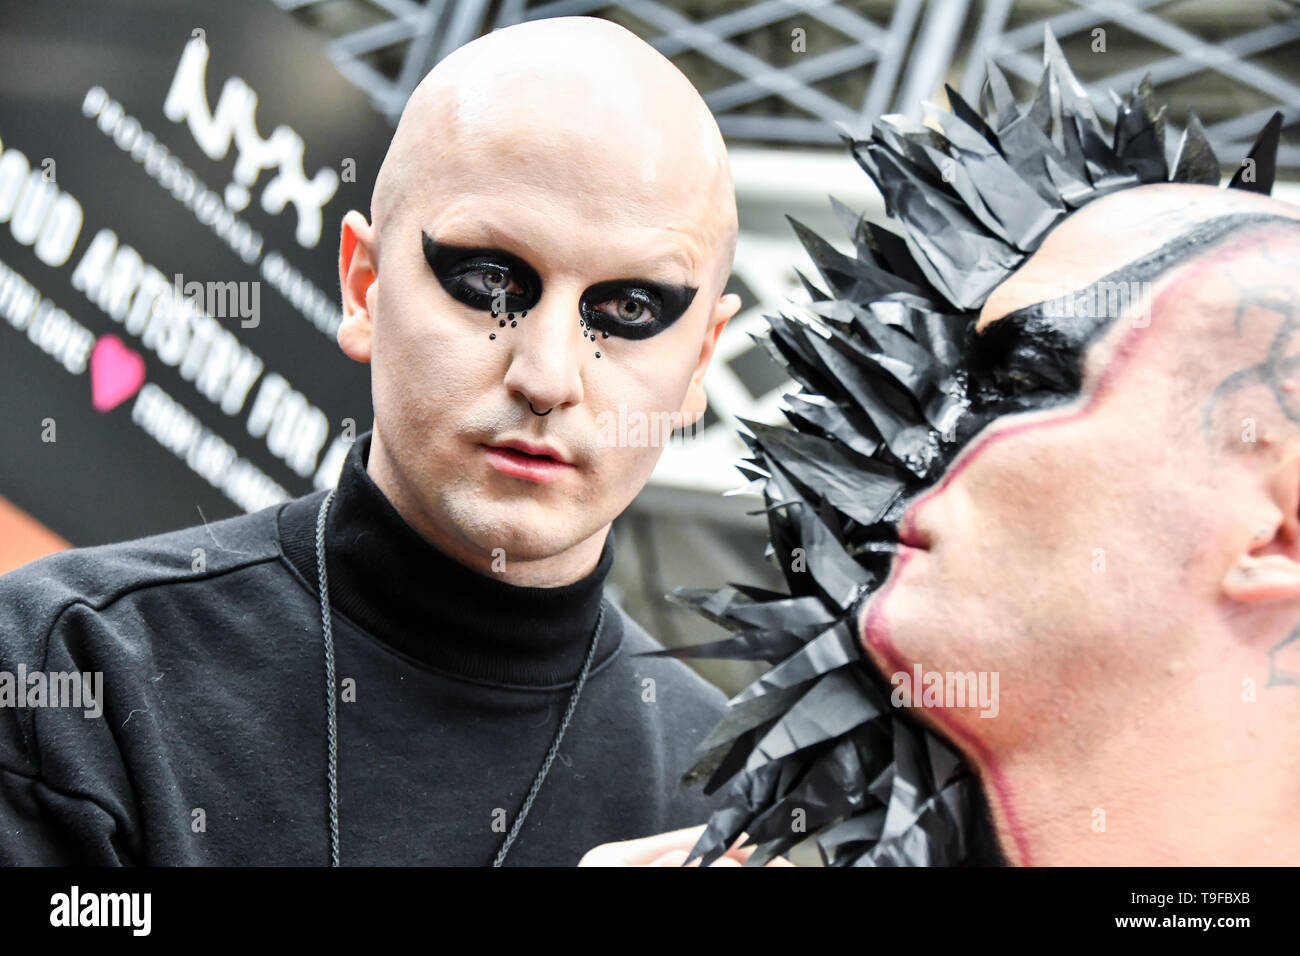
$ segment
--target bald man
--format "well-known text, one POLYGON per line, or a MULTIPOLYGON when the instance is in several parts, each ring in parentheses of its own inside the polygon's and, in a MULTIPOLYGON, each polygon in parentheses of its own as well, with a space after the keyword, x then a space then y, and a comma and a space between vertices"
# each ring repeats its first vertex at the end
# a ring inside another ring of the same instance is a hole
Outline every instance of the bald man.
POLYGON ((739 298, 724 293, 736 241, 736 211, 724 141, 698 93, 671 63, 627 30, 600 19, 563 18, 525 23, 481 37, 440 62, 411 95, 377 178, 369 220, 356 210, 343 219, 339 263, 344 316, 337 338, 346 356, 371 366, 375 427, 355 442, 336 488, 212 525, 47 557, 0 579, 0 798, 0 863, 573 865, 591 845, 700 823, 711 803, 676 782, 725 706, 722 695, 678 662, 634 656, 660 646, 602 592, 615 553, 611 525, 645 484, 664 446, 609 426, 643 418, 688 427, 705 411, 704 373, 739 298))
MULTIPOLYGON (((1057 225, 1033 255, 988 297, 977 320, 991 367, 1029 368, 1057 353, 1081 373, 1077 394, 1046 389, 1019 394, 1017 410, 994 418, 957 456, 937 483, 907 507, 887 581, 863 605, 856 623, 869 659, 880 674, 998 674, 997 708, 902 696, 920 719, 956 745, 979 778, 1003 859, 1018 865, 1295 865, 1300 863, 1300 831, 1293 820, 1300 793, 1300 381, 1300 276, 1300 208, 1257 194, 1200 185, 1160 184, 1123 190, 1089 204, 1057 225)), ((702 829, 597 847, 583 859, 587 865, 666 865, 684 861, 702 829)))

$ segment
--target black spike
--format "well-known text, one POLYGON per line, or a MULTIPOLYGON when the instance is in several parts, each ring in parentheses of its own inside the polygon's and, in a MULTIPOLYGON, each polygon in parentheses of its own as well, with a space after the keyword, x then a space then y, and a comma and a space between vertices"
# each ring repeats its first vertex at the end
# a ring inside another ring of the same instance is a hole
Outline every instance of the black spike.
POLYGON ((1179 143, 1170 180, 1174 182, 1218 185, 1220 180, 1219 162, 1206 136, 1198 116, 1189 110, 1187 123, 1179 143))
POLYGON ((1279 146, 1283 115, 1281 111, 1276 111, 1261 130, 1240 167, 1229 182, 1228 187, 1270 195, 1276 174, 1276 159, 1279 146))

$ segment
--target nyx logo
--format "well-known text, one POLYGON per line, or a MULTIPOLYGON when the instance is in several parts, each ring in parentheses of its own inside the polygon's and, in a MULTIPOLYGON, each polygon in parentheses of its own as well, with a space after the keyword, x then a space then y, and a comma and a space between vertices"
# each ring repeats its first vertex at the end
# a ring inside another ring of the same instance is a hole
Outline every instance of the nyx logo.
POLYGON ((209 57, 208 45, 200 35, 186 43, 163 107, 164 115, 173 122, 187 121, 195 141, 209 158, 220 161, 227 155, 233 138, 238 154, 230 183, 225 187, 224 200, 233 212, 242 211, 249 203, 251 190, 262 170, 278 170, 261 191, 261 208, 276 216, 291 202, 299 213, 295 237, 303 247, 315 248, 321 236, 323 208, 335 194, 340 178, 332 168, 321 167, 309 182, 303 171, 304 141, 288 125, 277 125, 268 141, 257 132, 255 116, 258 94, 236 75, 225 80, 215 113, 209 107, 206 90, 206 69, 209 57))

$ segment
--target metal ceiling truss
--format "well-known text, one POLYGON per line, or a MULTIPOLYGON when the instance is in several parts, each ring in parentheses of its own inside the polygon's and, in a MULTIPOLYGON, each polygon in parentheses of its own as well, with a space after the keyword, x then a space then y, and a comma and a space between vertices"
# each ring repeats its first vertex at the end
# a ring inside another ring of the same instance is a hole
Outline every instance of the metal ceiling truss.
MULTIPOLYGON (((885 23, 878 23, 844 0, 762 0, 701 20, 691 19, 661 0, 496 0, 430 0, 423 5, 407 0, 363 0, 385 19, 330 40, 327 50, 341 72, 368 95, 375 106, 395 124, 412 88, 437 61, 476 36, 520 21, 564 16, 625 14, 659 31, 645 38, 669 59, 688 53, 699 54, 736 76, 732 82, 703 93, 727 138, 779 144, 828 145, 839 143, 836 123, 857 130, 882 112, 897 111, 900 103, 913 112, 920 97, 941 83, 955 49, 969 0, 898 0, 885 23), (831 50, 813 55, 790 52, 784 63, 771 63, 747 50, 746 38, 794 16, 831 28, 843 41, 831 50), (859 72, 869 68, 871 76, 860 102, 846 103, 818 90, 814 83, 859 72), (370 55, 405 42, 397 76, 387 76, 366 60, 370 55), (800 115, 768 115, 742 111, 769 96, 779 97, 800 115)), ((336 0, 273 0, 283 10, 302 14, 336 0)))
MULTIPOLYGON (((1076 8, 1007 30, 1003 29, 1013 9, 1013 0, 986 0, 964 68, 960 91, 970 103, 978 93, 990 58, 1006 72, 1036 85, 1043 71, 1041 52, 1045 25, 1064 43, 1071 36, 1114 25, 1141 36, 1168 50, 1169 55, 1139 63, 1085 84, 1101 116, 1113 123, 1116 109, 1106 90, 1125 92, 1149 73, 1158 96, 1161 85, 1209 70, 1260 93, 1272 101, 1269 105, 1241 116, 1206 124, 1206 134, 1221 162, 1231 163, 1246 154, 1257 133, 1276 109, 1284 111, 1284 129, 1294 129, 1300 118, 1300 85, 1247 59, 1285 47, 1300 38, 1300 15, 1211 44, 1160 15, 1153 8, 1169 5, 1168 0, 1071 0, 1076 8)), ((1279 167, 1300 167, 1300 146, 1283 142, 1278 157, 1279 167)), ((1181 118, 1189 107, 1196 110, 1197 103, 1170 104, 1170 118, 1181 118)), ((1176 143, 1182 127, 1169 122, 1167 142, 1176 143)))
MULTIPOLYGON (((1221 159, 1244 155, 1254 135, 1275 108, 1284 110, 1291 128, 1300 118, 1300 83, 1250 60, 1300 40, 1300 15, 1211 44, 1176 23, 1177 12, 1161 15, 1169 0, 1061 0, 1066 9, 1007 29, 1015 0, 899 0, 891 6, 845 0, 760 0, 741 6, 719 2, 718 14, 695 20, 664 0, 305 0, 273 0, 282 9, 302 14, 347 3, 357 9, 356 23, 379 19, 329 40, 328 50, 342 74, 367 93, 375 107, 395 124, 411 90, 435 63, 476 36, 524 20, 580 15, 627 16, 654 32, 645 38, 668 58, 692 55, 705 58, 735 78, 703 93, 724 134, 732 141, 811 146, 837 145, 839 124, 857 132, 880 113, 899 112, 918 117, 920 102, 933 96, 956 65, 961 67, 960 89, 969 101, 977 94, 989 58, 1023 81, 1035 83, 1042 71, 1040 51, 1045 24, 1063 41, 1099 27, 1120 26, 1167 50, 1168 54, 1139 64, 1124 56, 1120 70, 1089 83, 1102 114, 1113 120, 1113 107, 1105 89, 1126 90, 1149 71, 1157 86, 1210 70, 1260 94, 1270 105, 1230 119, 1204 116, 1208 135, 1221 159), (749 40, 794 18, 826 27, 841 43, 815 55, 791 52, 776 63, 751 51, 749 40), (845 102, 818 89, 817 83, 870 71, 860 102, 845 102), (384 50, 397 69, 377 69, 373 60, 384 50), (968 20, 978 21, 971 41, 962 41, 968 20), (754 108, 774 96, 781 108, 754 108), (879 22, 862 11, 865 6, 888 22, 879 22)), ((1284 137, 1278 165, 1300 168, 1300 148, 1284 137)), ((1181 118, 1189 104, 1173 103, 1170 118, 1181 118)))

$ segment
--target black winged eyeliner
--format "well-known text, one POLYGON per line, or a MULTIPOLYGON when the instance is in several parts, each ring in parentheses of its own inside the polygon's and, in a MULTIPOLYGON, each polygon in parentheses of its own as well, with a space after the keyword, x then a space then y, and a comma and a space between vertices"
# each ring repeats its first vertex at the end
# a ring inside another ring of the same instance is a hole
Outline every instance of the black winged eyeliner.
MULTIPOLYGON (((438 242, 422 231, 422 249, 427 262, 445 291, 454 298, 472 308, 493 312, 501 305, 501 311, 516 313, 534 308, 543 292, 541 279, 536 270, 520 257, 501 249, 438 242), (499 301, 500 292, 485 291, 467 283, 465 276, 489 274, 494 272, 502 274, 511 280, 506 290, 517 283, 524 291, 516 293, 506 291, 503 301, 499 301)), ((634 340, 652 337, 672 325, 687 311, 698 290, 694 287, 638 278, 602 280, 584 291, 579 304, 580 318, 592 331, 634 340), (596 306, 610 301, 632 303, 636 309, 634 319, 624 319, 596 306)))

